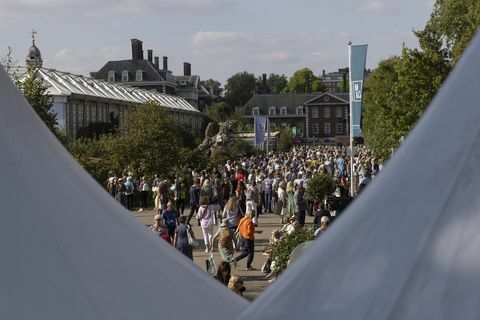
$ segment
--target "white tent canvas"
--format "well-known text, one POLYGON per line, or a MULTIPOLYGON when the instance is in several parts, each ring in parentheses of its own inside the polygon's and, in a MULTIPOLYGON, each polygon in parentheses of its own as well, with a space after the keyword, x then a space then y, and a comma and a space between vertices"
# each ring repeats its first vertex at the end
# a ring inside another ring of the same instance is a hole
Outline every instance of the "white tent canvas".
POLYGON ((321 238, 241 315, 238 319, 327 319, 334 320, 357 319, 373 320, 382 319, 480 319, 480 231, 480 97, 480 33, 472 42, 421 120, 387 165, 383 172, 321 238))
POLYGON ((3 172, 0 187, 1 218, 0 229, 0 319, 207 319, 227 319, 243 310, 248 302, 236 295, 216 281, 161 239, 157 237, 117 203, 82 169, 44 125, 13 84, 0 65, 0 166, 3 172))

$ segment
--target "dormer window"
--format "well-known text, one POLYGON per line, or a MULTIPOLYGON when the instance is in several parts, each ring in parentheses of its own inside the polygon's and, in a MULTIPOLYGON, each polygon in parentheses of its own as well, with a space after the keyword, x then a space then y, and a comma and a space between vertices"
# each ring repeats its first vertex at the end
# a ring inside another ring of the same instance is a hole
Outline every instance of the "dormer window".
POLYGON ((108 82, 115 82, 115 71, 111 70, 113 71, 109 71, 108 74, 108 82))
POLYGON ((136 73, 136 81, 143 81, 143 71, 141 70, 137 70, 136 73))
POLYGON ((269 108, 269 115, 276 115, 276 107, 273 106, 269 108))
POLYGON ((123 72, 122 70, 122 82, 128 82, 129 80, 129 72, 124 70, 123 72))
POLYGON ((280 114, 283 115, 287 115, 287 107, 281 107, 280 114))
POLYGON ((259 107, 254 107, 252 110, 252 115, 255 116, 259 115, 259 107))
POLYGON ((296 114, 299 115, 303 115, 303 108, 302 106, 298 106, 296 110, 296 114))

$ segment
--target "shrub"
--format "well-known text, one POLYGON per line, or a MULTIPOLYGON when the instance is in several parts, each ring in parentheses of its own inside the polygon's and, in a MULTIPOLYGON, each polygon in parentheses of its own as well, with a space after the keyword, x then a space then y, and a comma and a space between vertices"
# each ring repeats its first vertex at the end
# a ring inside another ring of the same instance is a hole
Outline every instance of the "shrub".
POLYGON ((333 178, 331 175, 323 173, 315 173, 307 182, 306 193, 309 199, 317 200, 318 201, 322 201, 328 196, 335 192, 336 186, 333 178))
POLYGON ((292 251, 300 244, 307 241, 314 240, 315 238, 312 230, 305 228, 299 228, 295 233, 288 235, 284 236, 281 240, 272 246, 272 258, 275 263, 272 267, 273 272, 278 275, 286 269, 289 258, 292 251))

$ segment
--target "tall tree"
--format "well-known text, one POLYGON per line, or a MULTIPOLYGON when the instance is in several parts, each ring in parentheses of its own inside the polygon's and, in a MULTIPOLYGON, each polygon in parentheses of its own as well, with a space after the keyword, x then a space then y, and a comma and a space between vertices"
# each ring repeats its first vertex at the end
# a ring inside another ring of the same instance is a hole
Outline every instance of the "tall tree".
POLYGON ((322 82, 320 78, 315 76, 312 71, 308 68, 304 68, 296 71, 290 78, 284 92, 289 93, 303 93, 322 92, 326 91, 326 87, 322 82))
POLYGON ((286 87, 288 83, 287 77, 283 74, 281 75, 273 73, 270 73, 270 74, 267 79, 267 85, 271 93, 276 94, 282 93, 286 87))
POLYGON ((17 87, 23 94, 27 100, 42 120, 53 133, 59 138, 63 138, 58 131, 58 123, 56 117, 56 113, 52 110, 53 104, 53 100, 52 96, 48 94, 48 87, 38 75, 39 69, 35 66, 31 65, 27 66, 26 74, 22 76, 18 74, 20 69, 17 64, 18 62, 13 56, 11 47, 8 47, 8 51, 6 57, 2 58, 1 61, 7 73, 11 76, 13 81, 17 87))
POLYGON ((27 76, 20 81, 15 81, 19 89, 42 120, 53 133, 57 134, 57 124, 56 113, 52 110, 53 104, 53 100, 52 96, 48 94, 48 86, 45 85, 43 81, 38 75, 38 68, 31 66, 27 66, 27 76))
POLYGON ((415 32, 420 44, 420 49, 413 49, 403 48, 401 57, 380 65, 366 82, 364 106, 364 129, 366 142, 380 155, 384 158, 388 157, 389 150, 398 146, 400 139, 410 131, 424 112, 453 66, 458 59, 480 25, 480 3, 476 0, 437 0, 430 18, 424 29, 415 32))
POLYGON ((254 74, 245 71, 240 73, 237 73, 229 78, 225 86, 225 99, 226 103, 232 107, 240 107, 244 105, 254 94, 256 90, 257 79, 254 74))
POLYGON ((452 59, 453 64, 458 60, 480 26, 480 2, 477 0, 436 0, 431 16, 424 29, 415 33, 418 37, 422 50, 433 50, 441 53, 446 59, 452 59))
POLYGON ((209 79, 207 80, 201 81, 202 85, 208 90, 210 90, 211 87, 213 90, 213 94, 216 96, 215 101, 221 101, 223 98, 223 89, 220 82, 213 79, 209 79))

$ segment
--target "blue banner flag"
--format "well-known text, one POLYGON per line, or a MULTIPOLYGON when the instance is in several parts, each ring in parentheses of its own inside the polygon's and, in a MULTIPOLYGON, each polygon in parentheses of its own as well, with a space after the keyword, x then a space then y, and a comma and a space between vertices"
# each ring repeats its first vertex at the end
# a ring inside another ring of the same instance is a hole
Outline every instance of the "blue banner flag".
POLYGON ((362 97, 363 93, 365 69, 367 49, 367 45, 351 45, 349 48, 349 58, 350 64, 349 68, 350 72, 350 106, 351 118, 350 122, 352 127, 351 130, 353 137, 362 137, 362 131, 360 127, 361 119, 362 97))
POLYGON ((255 116, 254 119, 255 139, 255 145, 258 146, 263 144, 265 136, 266 128, 267 117, 265 116, 255 116))

